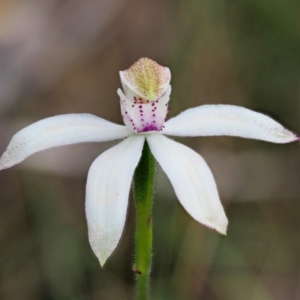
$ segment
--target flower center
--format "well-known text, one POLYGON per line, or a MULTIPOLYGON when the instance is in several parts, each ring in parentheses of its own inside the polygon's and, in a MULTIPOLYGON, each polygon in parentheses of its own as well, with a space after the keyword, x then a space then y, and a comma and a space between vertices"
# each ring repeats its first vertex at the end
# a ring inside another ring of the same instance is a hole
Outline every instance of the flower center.
POLYGON ((165 122, 168 111, 168 105, 169 97, 171 90, 170 85, 169 88, 165 94, 157 100, 153 101, 146 100, 146 102, 141 98, 133 97, 133 101, 129 100, 122 91, 121 89, 118 89, 118 93, 120 97, 121 111, 124 122, 126 126, 130 128, 134 131, 138 133, 152 131, 161 131, 163 128, 163 123, 165 122))
POLYGON ((149 59, 145 58, 140 58, 132 67, 125 71, 120 72, 121 81, 123 86, 124 92, 119 89, 118 92, 121 102, 121 111, 125 125, 138 133, 153 131, 161 131, 168 112, 168 103, 171 90, 170 81, 170 72, 168 68, 164 67, 149 59))

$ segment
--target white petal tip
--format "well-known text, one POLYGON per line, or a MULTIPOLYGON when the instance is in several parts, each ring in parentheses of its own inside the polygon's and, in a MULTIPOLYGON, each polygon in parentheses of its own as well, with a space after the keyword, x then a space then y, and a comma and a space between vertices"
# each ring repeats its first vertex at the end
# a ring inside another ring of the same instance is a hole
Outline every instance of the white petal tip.
POLYGON ((285 133, 282 138, 281 140, 277 141, 277 143, 283 143, 281 144, 296 142, 300 140, 300 137, 298 136, 294 133, 286 129, 284 129, 284 133, 285 133))
POLYGON ((105 258, 99 258, 99 262, 101 267, 104 268, 104 266, 107 260, 107 258, 103 259, 105 258))
POLYGON ((218 229, 217 227, 217 231, 221 234, 225 236, 227 236, 228 221, 226 217, 224 218, 226 218, 223 223, 218 229))
POLYGON ((0 170, 3 170, 11 167, 15 165, 15 163, 12 163, 9 158, 9 154, 8 156, 7 152, 4 152, 1 158, 0 159, 0 170))
POLYGON ((94 249, 92 244, 91 243, 92 249, 99 262, 101 267, 103 268, 106 262, 110 255, 108 255, 102 251, 99 251, 98 248, 96 252, 95 249, 94 249))
MULTIPOLYGON (((98 239, 98 237, 94 237, 91 239, 90 237, 90 243, 92 250, 99 262, 101 267, 103 268, 107 260, 110 256, 113 253, 111 252, 115 249, 109 250, 105 248, 99 248, 99 244, 97 242, 95 245, 95 239, 98 239)), ((102 239, 100 238, 99 238, 100 240, 102 239)))
POLYGON ((107 254, 105 250, 103 252, 103 248, 102 250, 97 249, 96 251, 95 249, 95 245, 91 244, 92 249, 99 262, 101 267, 103 268, 104 266, 111 254, 111 251, 110 254, 107 254))
POLYGON ((226 228, 219 230, 217 230, 221 235, 226 236, 227 236, 227 226, 226 228))
POLYGON ((219 226, 214 226, 204 225, 206 226, 210 229, 219 233, 222 235, 227 236, 227 230, 228 222, 226 222, 226 224, 219 226))
POLYGON ((213 230, 216 231, 221 234, 225 236, 227 236, 227 224, 226 227, 217 228, 213 228, 209 227, 213 230))

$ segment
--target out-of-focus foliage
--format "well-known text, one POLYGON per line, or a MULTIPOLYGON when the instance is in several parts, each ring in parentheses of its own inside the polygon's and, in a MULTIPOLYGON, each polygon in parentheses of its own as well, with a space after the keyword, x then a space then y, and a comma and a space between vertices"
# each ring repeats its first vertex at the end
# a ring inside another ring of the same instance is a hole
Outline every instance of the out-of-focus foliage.
MULTIPOLYGON (((122 124, 116 90, 120 86, 118 71, 127 68, 140 57, 149 57, 170 68, 172 72, 171 117, 192 106, 221 103, 240 105, 269 114, 292 130, 300 133, 300 3, 293 0, 201 0, 139 1, 135 0, 75 1, 5 0, 0 2, 0 152, 4 150, 12 135, 23 126, 52 115, 82 112, 91 113, 122 124)), ((300 155, 298 143, 284 146, 234 138, 207 138, 179 139, 203 155, 213 171, 230 223, 227 237, 222 237, 197 223, 188 216, 179 204, 167 179, 159 169, 153 219, 154 225, 154 258, 152 278, 152 299, 255 300, 300 299, 300 155)), ((120 245, 102 270, 88 243, 84 211, 85 181, 90 163, 111 144, 106 143, 72 146, 49 150, 35 155, 20 165, 0 173, 0 300, 133 299, 134 277, 132 270, 134 217, 134 209, 131 198, 126 227, 120 245)))

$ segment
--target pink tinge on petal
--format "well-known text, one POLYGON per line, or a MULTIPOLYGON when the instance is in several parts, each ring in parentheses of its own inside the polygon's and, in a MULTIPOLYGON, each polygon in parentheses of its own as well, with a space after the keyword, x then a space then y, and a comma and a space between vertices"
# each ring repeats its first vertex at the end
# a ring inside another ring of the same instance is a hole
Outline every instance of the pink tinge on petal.
POLYGON ((121 110, 122 115, 125 125, 134 131, 138 133, 153 131, 161 131, 163 128, 167 113, 168 113, 168 104, 171 88, 168 89, 161 97, 154 101, 145 100, 144 98, 139 98, 134 95, 127 97, 119 91, 120 98, 121 110))

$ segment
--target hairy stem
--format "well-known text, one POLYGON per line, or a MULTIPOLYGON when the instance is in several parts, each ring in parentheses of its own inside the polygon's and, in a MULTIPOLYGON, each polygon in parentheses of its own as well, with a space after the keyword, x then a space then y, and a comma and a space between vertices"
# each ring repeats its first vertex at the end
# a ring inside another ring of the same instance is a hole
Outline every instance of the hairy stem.
POLYGON ((144 300, 148 299, 149 291, 149 277, 151 269, 152 253, 152 215, 153 197, 155 178, 155 167, 156 165, 155 160, 150 150, 149 145, 145 141, 141 159, 134 174, 134 194, 136 210, 136 220, 135 243, 135 261, 134 270, 136 274, 136 278, 137 286, 136 284, 137 300, 144 300))

